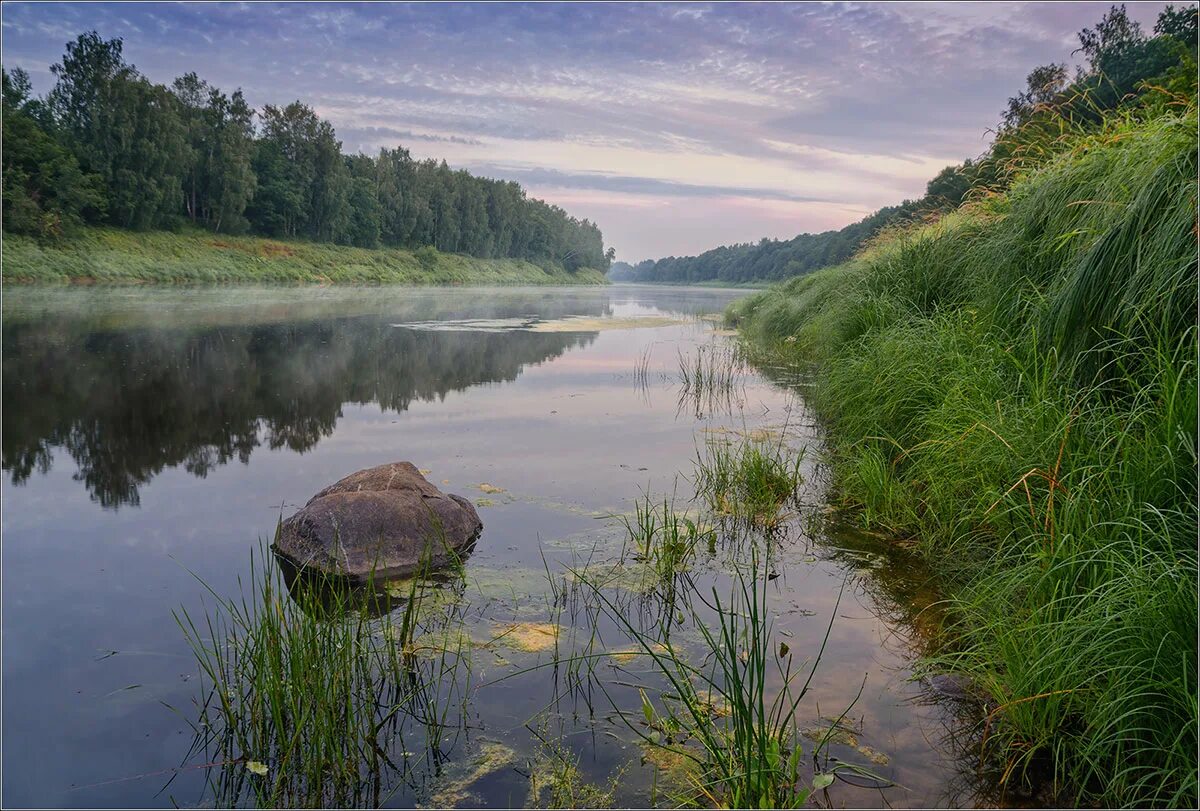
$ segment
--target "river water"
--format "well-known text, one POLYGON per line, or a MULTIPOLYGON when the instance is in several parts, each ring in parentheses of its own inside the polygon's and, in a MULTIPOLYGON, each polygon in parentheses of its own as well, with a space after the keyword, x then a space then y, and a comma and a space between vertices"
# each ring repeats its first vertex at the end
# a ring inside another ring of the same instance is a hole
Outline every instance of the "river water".
MULTIPOLYGON (((809 803, 828 806, 946 806, 984 802, 958 704, 912 671, 936 618, 926 577, 905 555, 828 517, 818 432, 797 382, 778 370, 744 370, 729 387, 697 394, 680 382, 680 360, 732 356, 733 341, 712 318, 742 291, 619 286, 600 289, 77 289, 5 288, 3 304, 3 806, 208 806, 232 801, 213 789, 213 771, 193 745, 201 691, 198 667, 171 612, 201 613, 213 595, 232 595, 276 523, 329 483, 362 467, 410 459, 438 486, 476 501, 485 529, 466 565, 454 609, 475 647, 467 674, 457 673, 434 756, 407 740, 375 800, 386 805, 524 806, 548 735, 577 760, 582 778, 602 786, 619 773, 612 801, 622 806, 669 802, 670 767, 642 746, 618 711, 638 711, 638 691, 656 683, 645 662, 616 657, 581 674, 550 665, 556 652, 512 644, 515 629, 561 626, 560 658, 569 639, 587 638, 614 652, 629 647, 620 627, 558 594, 568 569, 621 559, 625 517, 644 494, 688 507, 694 458, 713 439, 761 434, 805 452, 800 505, 770 543, 767 589, 774 639, 786 643, 798 665, 812 662, 828 631, 828 640, 796 723, 815 730, 845 712, 843 731, 806 770, 836 770, 841 777, 809 803)), ((729 555, 715 548, 699 554, 687 574, 703 593, 728 585, 729 555)), ((636 625, 670 624, 685 613, 639 593, 620 605, 636 625)), ((683 647, 699 644, 682 621, 675 636, 683 647)))

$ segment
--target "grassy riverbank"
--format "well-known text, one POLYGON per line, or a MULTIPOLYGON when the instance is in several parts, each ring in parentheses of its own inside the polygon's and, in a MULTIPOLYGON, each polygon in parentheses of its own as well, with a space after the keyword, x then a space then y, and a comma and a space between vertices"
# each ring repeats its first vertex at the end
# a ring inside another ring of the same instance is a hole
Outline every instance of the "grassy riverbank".
POLYGON ((3 281, 57 283, 276 283, 431 284, 604 284, 603 271, 582 269, 574 273, 513 259, 482 259, 423 248, 415 251, 388 248, 369 249, 299 241, 284 241, 255 237, 239 237, 196 231, 177 233, 159 231, 137 232, 105 228, 86 228, 60 242, 45 244, 29 237, 5 233, 3 248, 3 281))
POLYGON ((810 367, 816 382, 810 399, 827 423, 840 492, 866 522, 912 544, 945 574, 951 588, 957 653, 938 664, 969 675, 993 696, 982 731, 988 751, 1002 759, 1009 783, 1046 781, 1058 803, 1193 806, 1197 798, 1197 634, 1196 111, 1194 106, 1144 123, 1115 122, 1024 177, 1006 195, 972 204, 932 225, 884 239, 848 264, 813 273, 736 303, 728 314, 750 340, 793 363, 810 367))

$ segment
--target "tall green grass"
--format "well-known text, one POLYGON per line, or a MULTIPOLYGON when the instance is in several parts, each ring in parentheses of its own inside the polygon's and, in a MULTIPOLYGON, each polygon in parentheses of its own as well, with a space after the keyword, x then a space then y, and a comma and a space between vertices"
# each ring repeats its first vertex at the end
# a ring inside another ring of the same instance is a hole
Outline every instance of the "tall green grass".
POLYGON ((1197 122, 1195 104, 1146 121, 1114 120, 1019 178, 1007 195, 975 202, 937 222, 881 240, 845 266, 820 271, 743 300, 726 313, 750 340, 816 372, 810 399, 826 422, 841 495, 867 522, 908 538, 948 577, 959 645, 939 663, 969 674, 994 697, 985 720, 985 756, 998 759, 1007 782, 1047 782, 1057 801, 1125 805, 1194 805, 1197 800, 1197 553, 1197 330, 1197 122))
POLYGON ((58 243, 41 243, 29 236, 3 234, 3 282, 71 282, 204 284, 213 283, 483 284, 605 284, 602 271, 585 269, 572 273, 557 266, 542 266, 516 259, 486 259, 439 252, 428 246, 415 251, 393 248, 372 249, 260 237, 217 235, 202 231, 164 232, 139 232, 89 227, 58 243))
POLYGON ((628 543, 632 543, 634 558, 648 564, 659 584, 673 584, 677 576, 687 570, 701 543, 710 548, 715 544, 716 536, 714 529, 705 527, 686 515, 675 510, 670 500, 664 498, 661 504, 647 496, 635 502, 634 516, 622 516, 628 543))
MULTIPOLYGON (((645 744, 696 766, 688 771, 690 796, 678 798, 686 805, 704 802, 720 808, 795 808, 804 806, 812 790, 805 784, 805 766, 797 715, 824 650, 824 642, 806 671, 797 665, 787 644, 775 635, 768 606, 768 566, 760 565, 757 555, 752 555, 749 565, 736 567, 730 593, 725 600, 714 586, 709 603, 694 581, 688 580, 691 623, 700 635, 702 660, 694 664, 681 649, 640 626, 597 585, 584 576, 579 579, 615 623, 636 642, 641 656, 664 681, 667 688, 652 697, 643 688, 641 716, 634 718, 618 709, 619 716, 645 744), (702 600, 715 615, 715 621, 701 615, 690 600, 702 600)), ((823 787, 832 784, 833 773, 817 775, 814 786, 823 787)))
POLYGON ((338 807, 380 805, 400 786, 414 762, 440 762, 444 748, 460 730, 470 677, 470 647, 465 634, 456 632, 455 600, 441 600, 421 577, 385 590, 353 588, 337 578, 299 575, 292 581, 262 553, 251 561, 249 576, 237 597, 220 597, 198 617, 183 609, 175 615, 200 665, 204 699, 199 708, 194 747, 210 764, 208 788, 216 804, 228 807, 251 801, 263 807, 338 807))
POLYGON ((765 439, 752 435, 741 435, 732 440, 723 436, 708 437, 697 451, 694 463, 694 486, 698 498, 705 502, 715 515, 743 520, 753 527, 771 529, 783 521, 782 509, 793 502, 802 480, 801 467, 802 453, 793 452, 785 445, 781 434, 776 440, 765 439))

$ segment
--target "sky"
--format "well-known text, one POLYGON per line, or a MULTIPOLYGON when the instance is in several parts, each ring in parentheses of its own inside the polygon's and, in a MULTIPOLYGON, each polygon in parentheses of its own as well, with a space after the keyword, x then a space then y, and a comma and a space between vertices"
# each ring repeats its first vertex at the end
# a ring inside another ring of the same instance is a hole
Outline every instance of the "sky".
MULTIPOLYGON (((346 152, 404 145, 418 158, 436 157, 477 174, 519 181, 535 196, 597 222, 622 261, 695 254, 714 246, 840 228, 884 206, 923 195, 925 183, 943 167, 983 153, 1008 98, 1021 89, 1031 68, 1051 62, 1075 63, 1076 32, 1100 20, 1109 3, 566 3, 504 4, 208 3, 5 3, 2 7, 3 63, 29 71, 36 93, 48 92, 66 42, 89 30, 124 39, 124 57, 152 80, 165 83, 190 70, 228 92, 240 86, 253 106, 302 100, 333 123, 346 152)), ((1128 11, 1148 32, 1164 3, 1133 3, 1128 11)))

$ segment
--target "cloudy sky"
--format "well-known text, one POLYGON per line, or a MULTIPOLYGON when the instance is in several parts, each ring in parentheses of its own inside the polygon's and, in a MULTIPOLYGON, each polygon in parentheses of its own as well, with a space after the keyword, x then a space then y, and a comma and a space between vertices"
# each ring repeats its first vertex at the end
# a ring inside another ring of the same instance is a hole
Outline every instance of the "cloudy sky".
MULTIPOLYGON (((125 57, 153 80, 166 83, 188 70, 227 90, 241 86, 253 105, 303 100, 333 122, 347 151, 403 144, 419 157, 437 157, 478 174, 520 181, 533 194, 598 222, 621 260, 690 254, 721 244, 842 227, 879 207, 922 194, 925 182, 942 167, 983 151, 1000 112, 1034 65, 1071 60, 1078 30, 1101 19, 1108 3, 742 3, 574 4, 4 3, 3 64, 28 69, 37 92, 47 91, 66 42, 87 29, 125 40, 125 57)), ((1163 3, 1131 4, 1129 13, 1149 30, 1163 3)))

